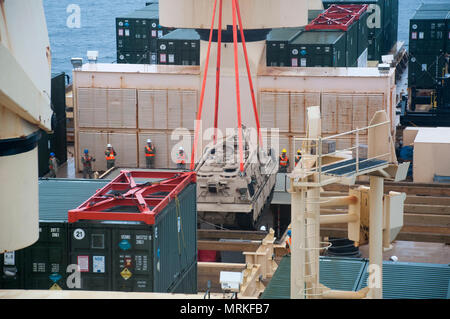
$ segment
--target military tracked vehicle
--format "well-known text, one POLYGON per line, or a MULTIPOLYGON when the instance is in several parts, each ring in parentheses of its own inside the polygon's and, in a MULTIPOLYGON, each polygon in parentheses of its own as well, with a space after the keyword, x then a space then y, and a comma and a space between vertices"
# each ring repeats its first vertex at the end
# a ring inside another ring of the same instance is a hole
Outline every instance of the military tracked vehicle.
POLYGON ((265 151, 257 145, 251 145, 250 129, 243 129, 243 157, 244 167, 243 172, 240 171, 239 154, 239 144, 237 130, 232 134, 224 138, 212 146, 206 147, 202 157, 196 168, 197 174, 197 207, 199 220, 217 225, 232 226, 241 229, 254 229, 265 205, 270 203, 276 179, 278 164, 275 151, 269 149, 265 151))

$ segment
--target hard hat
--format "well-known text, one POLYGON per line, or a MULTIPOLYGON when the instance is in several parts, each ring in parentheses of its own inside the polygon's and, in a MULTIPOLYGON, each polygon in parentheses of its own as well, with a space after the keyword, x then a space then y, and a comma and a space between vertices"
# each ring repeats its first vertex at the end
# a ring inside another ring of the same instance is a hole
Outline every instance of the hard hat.
POLYGON ((107 148, 111 148, 113 146, 111 144, 107 144, 107 148))
POLYGON ((84 153, 87 154, 88 153, 88 149, 84 149, 84 153))
POLYGON ((151 143, 152 142, 151 139, 147 139, 147 143, 151 143))
POLYGON ((51 156, 55 156, 55 153, 51 152, 50 155, 51 156))
POLYGON ((290 236, 291 236, 291 233, 292 235, 290 228, 287 232, 287 235, 290 236))
POLYGON ((183 148, 183 147, 180 146, 179 149, 181 151, 185 150, 183 148))
POLYGON ((284 150, 283 148, 282 153, 286 153, 287 152, 285 148, 284 150))
POLYGON ((260 229, 262 231, 266 231, 266 227, 265 226, 261 226, 260 229))
POLYGON ((299 149, 298 148, 297 153, 301 153, 301 150, 299 149))

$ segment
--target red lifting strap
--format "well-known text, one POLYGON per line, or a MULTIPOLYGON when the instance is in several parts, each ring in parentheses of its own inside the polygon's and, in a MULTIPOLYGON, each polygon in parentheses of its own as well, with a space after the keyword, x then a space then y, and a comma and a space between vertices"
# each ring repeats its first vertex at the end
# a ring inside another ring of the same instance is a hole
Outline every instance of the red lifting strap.
POLYGON ((252 99, 253 109, 254 112, 257 129, 258 139, 260 145, 262 146, 262 137, 260 131, 260 123, 257 108, 255 95, 251 75, 248 58, 244 33, 244 29, 240 13, 239 2, 238 0, 234 0, 236 4, 237 16, 238 16, 240 33, 241 35, 241 39, 244 53, 249 84, 252 99))
POLYGON ((236 92, 237 108, 238 131, 239 141, 239 145, 240 167, 240 171, 243 172, 244 171, 243 158, 243 152, 242 129, 241 111, 240 98, 239 76, 238 53, 237 34, 236 11, 236 0, 232 0, 233 28, 233 37, 234 49, 235 71, 236 92))
POLYGON ((192 148, 190 168, 193 171, 195 167, 195 152, 197 147, 198 141, 199 127, 201 119, 203 104, 205 90, 206 84, 207 74, 209 62, 210 52, 214 25, 216 9, 217 4, 217 0, 215 0, 213 10, 212 21, 210 31, 209 40, 206 59, 205 63, 205 67, 201 93, 199 107, 196 124, 194 139, 193 150, 192 148))
POLYGON ((216 76, 216 86, 215 105, 214 128, 214 139, 213 137, 214 145, 217 141, 218 116, 219 103, 219 99, 220 77, 220 68, 221 58, 222 28, 222 8, 223 0, 219 0, 219 11, 218 32, 217 53, 216 76))

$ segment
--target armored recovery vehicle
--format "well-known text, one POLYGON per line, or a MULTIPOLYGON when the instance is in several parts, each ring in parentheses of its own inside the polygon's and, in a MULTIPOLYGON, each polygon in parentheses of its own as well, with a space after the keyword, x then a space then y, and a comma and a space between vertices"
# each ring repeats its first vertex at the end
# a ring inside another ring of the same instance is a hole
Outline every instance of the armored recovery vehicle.
POLYGON ((202 157, 196 168, 197 174, 197 207, 199 221, 203 221, 217 225, 236 226, 241 229, 254 229, 266 204, 270 203, 273 193, 278 165, 273 149, 264 150, 255 143, 251 144, 250 129, 243 129, 243 153, 244 171, 240 171, 238 133, 236 129, 234 134, 225 137, 214 145, 206 147, 202 157))

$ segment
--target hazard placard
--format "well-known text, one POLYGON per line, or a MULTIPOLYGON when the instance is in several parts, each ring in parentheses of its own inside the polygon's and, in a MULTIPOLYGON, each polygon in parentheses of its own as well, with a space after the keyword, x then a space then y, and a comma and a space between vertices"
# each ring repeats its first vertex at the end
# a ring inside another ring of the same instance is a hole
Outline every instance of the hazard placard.
POLYGON ((50 288, 49 290, 62 290, 62 289, 58 284, 54 283, 50 288))
POLYGON ((132 275, 131 271, 126 268, 124 268, 121 273, 120 273, 122 277, 126 280, 128 280, 132 275))

